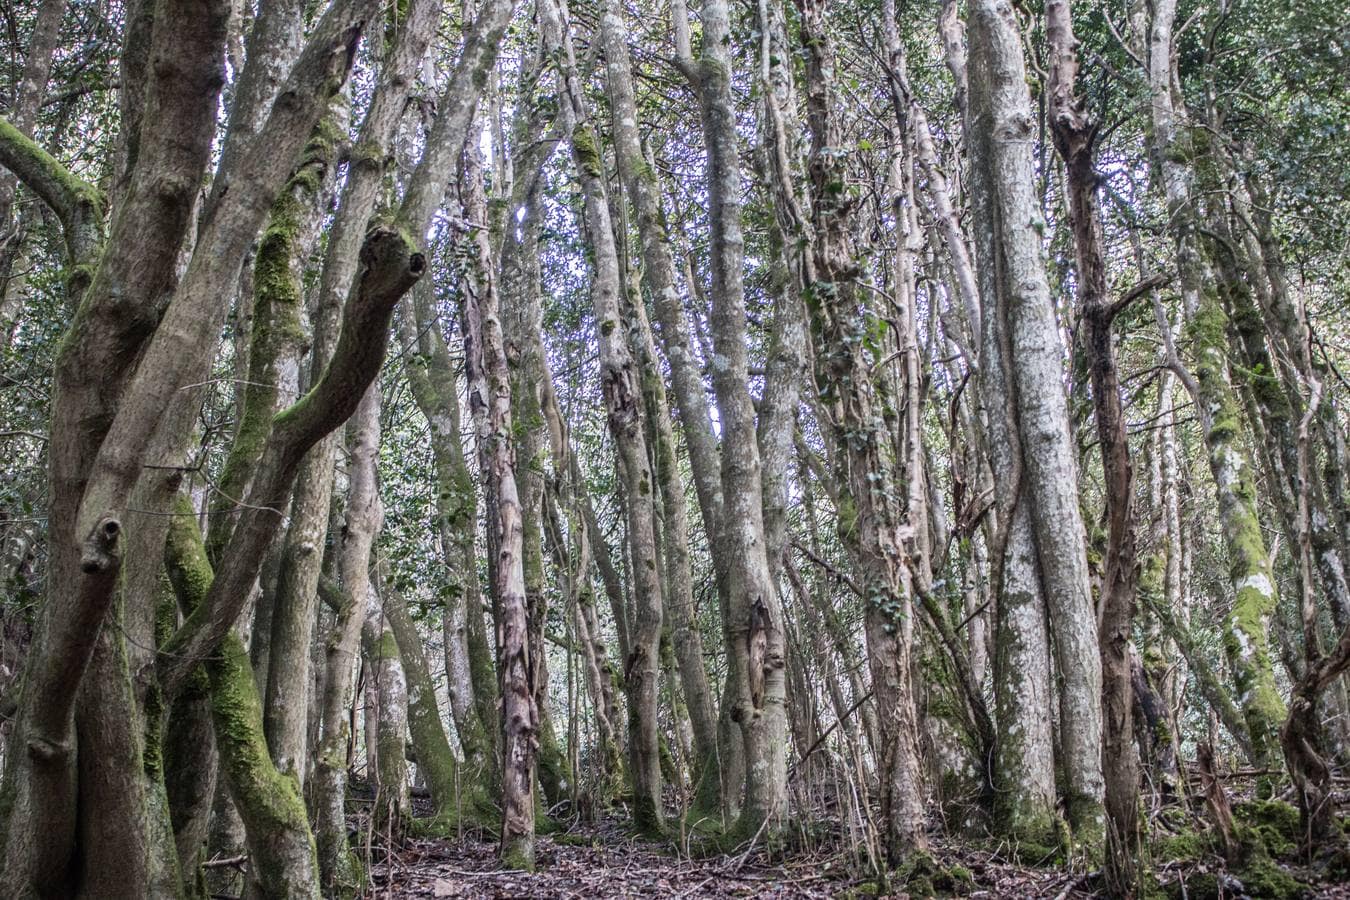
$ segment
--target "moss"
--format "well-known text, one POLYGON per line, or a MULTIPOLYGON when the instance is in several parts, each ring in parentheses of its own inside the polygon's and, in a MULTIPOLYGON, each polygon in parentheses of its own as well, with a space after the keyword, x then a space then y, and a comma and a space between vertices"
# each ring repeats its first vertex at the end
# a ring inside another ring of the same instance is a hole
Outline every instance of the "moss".
POLYGON ((1273 800, 1253 800, 1235 804, 1233 810, 1236 821, 1245 827, 1244 842, 1256 843, 1269 855, 1275 857, 1295 852, 1300 842, 1301 828, 1298 810, 1290 804, 1273 800))
POLYGON ((914 898, 945 896, 968 896, 976 882, 970 870, 960 865, 943 866, 929 853, 920 851, 912 854, 895 870, 888 888, 902 890, 903 894, 914 898))
POLYGON ((1105 848, 1105 822, 1104 809, 1101 801, 1095 798, 1079 795, 1071 795, 1065 799, 1067 811, 1067 821, 1072 830, 1072 849, 1075 856, 1096 862, 1105 848))
POLYGON ((96 270, 96 266, 90 263, 73 263, 66 268, 64 274, 65 285, 68 297, 75 298, 80 297, 93 281, 96 270))
MULTIPOLYGON (((212 685, 212 714, 221 755, 221 766, 232 787, 231 791, 247 828, 256 834, 277 834, 284 831, 308 839, 311 870, 317 872, 316 851, 299 785, 295 778, 280 773, 272 763, 263 731, 261 706, 247 650, 236 634, 230 633, 225 638, 218 654, 208 664, 212 685)), ((255 858, 256 878, 277 896, 285 896, 298 886, 289 885, 284 871, 273 867, 277 859, 259 859, 255 858)))
POLYGON ((1210 856, 1217 852, 1211 832, 1190 831, 1159 838, 1154 844, 1154 855, 1159 862, 1195 862, 1210 856))
MULTIPOLYGON (((144 735, 143 766, 148 779, 153 783, 163 781, 165 749, 164 747, 166 714, 163 692, 157 680, 152 680, 146 691, 144 703, 144 735)), ((177 623, 177 615, 171 587, 165 576, 161 582, 161 594, 156 607, 153 631, 157 648, 161 647, 171 638, 177 623)))
POLYGON ((582 123, 575 127, 572 134, 573 155, 580 171, 584 174, 594 178, 600 178, 603 174, 603 168, 599 153, 595 132, 589 125, 582 123))
POLYGON ((974 887, 975 882, 973 873, 963 866, 957 864, 942 869, 938 878, 935 879, 935 885, 938 889, 956 894, 964 894, 974 887))
POLYGON ((1310 893, 1307 887, 1278 865, 1266 858, 1258 858, 1238 873, 1239 877, 1248 895, 1269 900, 1292 900, 1306 896, 1310 893))
POLYGON ((664 830, 654 803, 651 797, 635 795, 632 810, 632 826, 634 833, 651 838, 661 838, 664 834, 664 830))
POLYGON ((1167 896, 1176 900, 1219 900, 1224 896, 1221 892, 1220 883, 1217 875, 1211 872, 1200 872, 1188 875, 1184 875, 1167 885, 1167 896))
POLYGON ((539 745, 537 756, 538 776, 544 797, 552 805, 565 800, 572 778, 570 766, 558 739, 551 715, 543 714, 540 718, 540 726, 537 734, 539 745))
POLYGON ((1067 823, 1051 811, 1026 809, 1020 810, 1015 818, 1010 819, 1008 808, 995 809, 997 842, 1000 848, 1010 851, 1010 855, 1022 864, 1034 866, 1050 866, 1062 864, 1073 844, 1067 823))
POLYGON ((0 116, 0 141, 11 147, 13 153, 30 158, 42 172, 42 177, 57 186, 68 195, 65 200, 87 207, 95 219, 101 219, 105 198, 94 186, 80 179, 40 146, 5 119, 0 116))
POLYGON ((532 836, 527 838, 517 838, 502 847, 501 854, 501 862, 504 869, 531 872, 535 870, 534 840, 532 836))
MULTIPOLYGON (((1278 728, 1284 717, 1284 705, 1275 685, 1268 637, 1269 621, 1278 601, 1259 518, 1251 469, 1241 442, 1241 422, 1239 406, 1226 377, 1228 318, 1212 288, 1206 292, 1187 329, 1193 343, 1196 376, 1201 388, 1200 402, 1210 409, 1210 423, 1205 438, 1211 469, 1217 482, 1226 545, 1236 597, 1223 635, 1225 652, 1231 666, 1258 765, 1268 768, 1274 760, 1278 728)), ((1262 797, 1271 795, 1271 779, 1263 779, 1257 786, 1262 797)))
POLYGON ((397 659, 401 658, 395 637, 391 630, 385 629, 381 633, 373 648, 372 656, 375 661, 397 659))

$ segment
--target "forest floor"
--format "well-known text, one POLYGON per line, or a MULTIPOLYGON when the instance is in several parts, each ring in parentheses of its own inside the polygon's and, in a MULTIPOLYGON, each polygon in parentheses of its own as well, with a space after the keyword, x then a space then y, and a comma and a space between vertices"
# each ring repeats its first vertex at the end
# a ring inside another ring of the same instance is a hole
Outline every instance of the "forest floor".
MULTIPOLYGON (((588 900, 598 898, 772 898, 776 900, 850 900, 867 897, 931 896, 927 890, 911 894, 903 887, 880 894, 874 882, 850 873, 852 853, 798 852, 772 861, 761 851, 699 859, 676 854, 671 845, 633 837, 616 821, 538 837, 536 873, 500 869, 494 835, 468 832, 460 839, 412 839, 372 869, 372 898, 490 898, 496 900, 588 900)), ((964 845, 935 846, 940 871, 948 873, 946 883, 938 885, 938 896, 982 898, 1044 898, 1048 900, 1077 900, 1096 896, 1090 874, 1016 863, 991 850, 964 845)), ((1159 896, 1199 900, 1276 897, 1260 885, 1252 887, 1225 875, 1221 863, 1216 859, 1158 865, 1159 896)), ((1309 883, 1304 894, 1283 895, 1350 900, 1350 886, 1327 883, 1308 871, 1281 866, 1309 883)))
MULTIPOLYGON (((453 838, 411 837, 390 852, 370 854, 371 900, 402 898, 470 898, 488 900, 586 900, 593 898, 641 898, 645 900, 760 898, 779 900, 861 900, 874 897, 965 897, 995 899, 1081 900, 1100 896, 1098 873, 1016 857, 1006 844, 934 838, 934 866, 908 885, 893 876, 889 892, 861 872, 866 855, 831 823, 820 819, 812 824, 809 845, 771 854, 758 843, 729 854, 690 856, 687 844, 636 838, 622 818, 606 818, 537 837, 535 873, 501 869, 496 834, 471 829, 453 838)), ((1152 881, 1145 900, 1314 900, 1350 900, 1350 853, 1340 856, 1338 878, 1325 861, 1309 867, 1297 854, 1298 816, 1288 803, 1253 800, 1250 789, 1234 791, 1236 828, 1260 849, 1242 869, 1228 872, 1200 811, 1183 812, 1180 806, 1153 811, 1152 881)), ((351 821, 353 831, 366 833, 368 846, 383 843, 369 833, 365 803, 351 821)), ((1350 793, 1338 790, 1335 800, 1350 833, 1350 793)), ((415 813, 431 815, 429 801, 414 799, 415 813)), ((357 784, 352 792, 369 803, 368 786, 357 784)))

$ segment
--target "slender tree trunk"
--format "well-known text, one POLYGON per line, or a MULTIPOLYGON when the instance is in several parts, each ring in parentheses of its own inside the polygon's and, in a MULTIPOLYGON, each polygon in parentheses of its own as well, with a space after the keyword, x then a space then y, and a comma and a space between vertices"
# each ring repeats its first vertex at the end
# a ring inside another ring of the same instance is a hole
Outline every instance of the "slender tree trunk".
POLYGON ((372 593, 366 606, 362 633, 368 676, 377 697, 376 760, 371 780, 375 788, 373 827, 384 841, 400 841, 412 815, 406 749, 409 721, 409 703, 408 684, 397 642, 383 615, 383 604, 372 593))
POLYGON ((437 482, 436 515, 447 574, 445 621, 447 671, 451 680, 449 693, 457 732, 466 762, 492 780, 497 747, 496 675, 484 625, 484 610, 476 556, 477 502, 473 478, 463 454, 458 379, 432 305, 433 289, 414 290, 411 305, 405 304, 401 333, 407 346, 417 346, 419 353, 406 355, 404 367, 414 399, 431 426, 431 444, 437 482))
POLYGON ((542 16, 546 42, 558 56, 566 95, 560 121, 569 134, 572 155, 584 197, 584 226, 592 248, 595 270, 591 298, 597 324, 602 387, 609 426, 619 458, 620 473, 627 495, 627 528, 635 602, 629 650, 624 669, 630 728, 629 751, 635 798, 634 819, 639 830, 660 831, 664 826, 657 716, 658 706, 659 648, 664 601, 659 571, 654 497, 656 489, 647 444, 645 414, 637 366, 628 342, 628 325, 621 310, 622 278, 608 203, 603 162, 594 129, 588 120, 569 35, 564 32, 559 9, 547 4, 542 16))
POLYGON ((1108 295, 1104 234, 1097 192, 1098 177, 1094 158, 1097 130, 1077 92, 1078 45, 1067 0, 1050 0, 1045 9, 1050 52, 1050 120, 1056 147, 1066 166, 1071 226, 1073 230, 1082 319, 1105 482, 1105 499, 1109 532, 1101 594, 1099 636, 1102 671, 1103 723, 1102 766, 1105 778, 1105 806, 1107 817, 1105 871, 1109 891, 1114 897, 1134 897, 1143 889, 1142 843, 1138 767, 1133 726, 1132 644, 1137 585, 1138 560, 1133 476, 1112 333, 1113 319, 1123 306, 1112 304, 1108 295))
POLYGON ((516 478, 510 385, 492 265, 489 234, 478 227, 469 236, 473 277, 465 280, 463 327, 470 404, 478 430, 477 446, 488 505, 489 546, 496 551, 492 588, 497 627, 497 661, 501 703, 502 743, 502 810, 501 857, 508 868, 534 869, 534 797, 535 757, 539 724, 530 647, 530 623, 524 583, 521 510, 516 478))
POLYGON ((763 517, 763 486, 754 407, 749 388, 740 190, 741 179, 735 109, 731 91, 732 67, 730 9, 725 0, 708 0, 702 10, 703 38, 701 56, 696 62, 689 51, 687 30, 676 37, 684 68, 697 84, 707 157, 709 203, 711 278, 712 379, 722 430, 723 529, 718 538, 731 554, 730 589, 724 625, 728 664, 726 710, 741 729, 746 775, 744 802, 736 828, 739 833, 775 832, 782 826, 786 808, 786 776, 785 637, 781 604, 768 562, 763 517))
POLYGON ((322 703, 322 731, 315 767, 316 833, 324 892, 333 895, 351 893, 359 887, 348 849, 345 801, 349 726, 348 712, 352 690, 352 672, 357 656, 365 608, 372 593, 369 572, 372 545, 383 521, 383 508, 378 495, 377 460, 380 436, 381 387, 376 383, 366 390, 352 421, 348 474, 348 490, 338 567, 347 601, 338 612, 334 629, 326 644, 326 687, 322 703))
MULTIPOLYGON (((716 809, 723 789, 717 742, 715 706, 706 673, 690 574, 688 531, 683 485, 676 465, 674 439, 664 385, 658 374, 653 335, 644 310, 635 307, 633 313, 638 333, 634 342, 642 358, 644 391, 656 397, 650 414, 656 422, 651 430, 656 444, 657 473, 662 491, 666 554, 665 611, 669 618, 681 682, 693 732, 695 760, 695 808, 702 810, 716 809)), ((674 265, 655 174, 645 158, 637 127, 637 113, 630 59, 627 48, 628 32, 621 11, 611 7, 602 18, 601 28, 606 54, 606 83, 611 105, 616 162, 625 191, 634 208, 642 254, 644 283, 663 317, 669 355, 676 380, 677 401, 685 417, 707 416, 701 377, 691 367, 674 280, 674 265)), ((701 422, 686 428, 687 441, 700 443, 699 453, 710 448, 701 422)))
POLYGON ((882 729, 878 765, 888 858, 895 865, 927 847, 918 730, 911 677, 913 605, 910 562, 906 533, 928 522, 909 522, 901 505, 905 491, 879 408, 886 401, 877 395, 862 338, 870 324, 857 282, 859 269, 850 234, 849 203, 840 187, 847 176, 840 127, 832 107, 836 90, 833 48, 825 27, 826 3, 803 0, 799 5, 806 66, 806 99, 812 142, 810 162, 814 243, 804 272, 817 354, 815 365, 816 383, 840 474, 838 493, 839 534, 859 559, 864 593, 864 625, 873 690, 882 729))
MULTIPOLYGON (((336 431, 319 443, 302 465, 291 507, 290 524, 280 548, 280 570, 271 609, 269 655, 284 664, 268 666, 264 719, 269 745, 280 771, 296 774, 303 787, 309 772, 308 730, 311 638, 317 616, 318 586, 332 497, 334 456, 342 434, 336 431)), ((303 278, 326 209, 325 188, 336 178, 340 135, 345 129, 345 100, 340 99, 316 131, 309 154, 274 207, 258 251, 253 282, 259 305, 268 304, 275 309, 270 319, 255 307, 253 340, 262 352, 251 353, 251 361, 266 360, 274 364, 258 372, 260 392, 272 385, 302 382, 295 371, 305 339, 302 327, 303 278)), ((258 416, 240 426, 236 439, 243 452, 232 452, 232 462, 238 463, 224 498, 241 498, 270 428, 271 404, 257 404, 258 416)), ((322 290, 313 317, 314 335, 307 384, 315 384, 332 357, 343 296, 322 290)))
MULTIPOLYGON (((67 5, 67 0, 43 0, 38 7, 28 39, 28 49, 7 117, 16 131, 28 137, 33 136, 39 110, 45 95, 67 5)), ((8 347, 12 329, 22 310, 22 298, 16 290, 17 284, 11 280, 14 267, 23 254, 27 227, 26 216, 14 210, 17 180, 10 171, 0 171, 0 347, 8 347)))

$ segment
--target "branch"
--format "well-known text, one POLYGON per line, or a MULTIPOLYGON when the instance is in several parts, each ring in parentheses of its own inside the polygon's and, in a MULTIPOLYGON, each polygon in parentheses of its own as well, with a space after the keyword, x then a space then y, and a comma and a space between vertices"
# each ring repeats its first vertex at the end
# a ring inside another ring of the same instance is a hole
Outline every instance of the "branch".
POLYGON ((863 599, 867 596, 853 578, 817 555, 795 539, 790 542, 793 547, 803 554, 814 564, 842 584, 846 585, 857 597, 863 599))
POLYGON ((0 116, 0 164, 9 170, 52 209, 62 224, 73 262, 81 262, 82 250, 77 244, 79 232, 90 223, 101 220, 103 197, 94 186, 78 178, 56 159, 2 116, 0 116))
POLYGON ((283 521, 283 509, 303 457, 315 444, 349 418, 370 384, 376 379, 384 358, 393 308, 426 269, 426 258, 404 233, 379 225, 368 234, 361 255, 363 269, 347 305, 333 359, 314 388, 288 409, 278 414, 239 521, 226 548, 205 603, 196 609, 160 654, 166 688, 172 694, 194 666, 211 654, 233 625, 245 604, 263 556, 283 521))
POLYGON ((861 697, 847 710, 832 723, 819 737, 793 764, 789 771, 789 775, 796 771, 809 757, 821 747, 829 736, 848 718, 873 696, 873 692, 869 690, 861 697))
POLYGON ((1170 282, 1173 277, 1172 273, 1157 272, 1135 285, 1121 298, 1107 305, 1103 310, 1103 314, 1107 323, 1112 321, 1135 301, 1153 290, 1170 282))
MULTIPOLYGON (((229 308, 229 300, 247 250, 330 99, 343 84, 355 53, 364 20, 375 0, 352 0, 333 4, 321 20, 278 95, 259 139, 266 139, 266 145, 249 143, 234 174, 221 170, 200 225, 199 239, 186 271, 131 380, 124 391, 89 475, 75 524, 77 537, 83 538, 100 519, 122 517, 132 488, 140 475, 144 452, 163 412, 199 367, 202 355, 211 353, 229 308)), ((118 241, 106 255, 110 258, 127 249, 118 241)))

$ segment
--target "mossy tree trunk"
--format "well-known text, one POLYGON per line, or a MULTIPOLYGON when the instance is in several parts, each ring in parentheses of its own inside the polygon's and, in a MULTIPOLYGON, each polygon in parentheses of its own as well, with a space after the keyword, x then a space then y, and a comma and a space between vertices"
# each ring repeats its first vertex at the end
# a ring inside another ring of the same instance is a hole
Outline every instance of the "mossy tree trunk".
MULTIPOLYGON (((255 897, 320 897, 316 851, 298 782, 293 775, 282 774, 271 761, 263 734, 262 709, 247 652, 237 635, 230 632, 204 666, 209 682, 213 721, 222 770, 245 826, 250 860, 249 887, 255 897)), ((183 497, 169 532, 164 559, 181 607, 188 614, 204 605, 215 580, 190 501, 183 497)))
POLYGON ((415 401, 431 426, 431 445, 437 483, 436 516, 447 573, 445 622, 447 671, 450 675, 450 700, 458 737, 466 762, 484 772, 484 777, 494 779, 497 727, 496 699, 498 695, 491 648, 487 641, 476 553, 477 505, 474 481, 463 452, 458 381, 446 343, 431 306, 433 292, 429 286, 413 293, 410 304, 405 304, 401 332, 408 346, 418 346, 418 353, 405 356, 404 369, 415 401))
POLYGON ((922 478, 922 473, 907 472, 894 459, 894 449, 880 412, 887 399, 877 395, 872 369, 878 361, 867 358, 867 337, 875 323, 861 297, 844 183, 847 176, 840 124, 832 107, 836 93, 834 52, 825 25, 827 3, 808 0, 800 5, 807 115, 812 140, 809 164, 812 193, 810 252, 802 269, 816 352, 815 379, 838 471, 838 531, 859 562, 864 594, 864 629, 882 740, 877 764, 887 856, 896 866, 927 847, 923 808, 924 789, 918 749, 919 737, 911 678, 913 599, 907 535, 927 522, 908 522, 901 506, 905 494, 904 477, 922 478))
POLYGON ((424 777, 439 819, 447 825, 458 822, 461 817, 470 820, 489 820, 495 813, 495 801, 491 793, 493 775, 481 768, 484 762, 475 758, 461 769, 455 758, 441 716, 436 697, 436 686, 431 674, 423 643, 400 592, 382 575, 381 590, 384 616, 397 643, 407 687, 407 719, 419 771, 424 777))
POLYGON ((364 608, 363 643, 368 678, 376 699, 376 748, 371 774, 375 792, 373 827, 391 845, 401 840, 412 814, 408 781, 409 773, 406 752, 406 742, 409 729, 409 688, 398 643, 386 620, 381 599, 371 594, 364 608))
MULTIPOLYGON (((1187 157, 1208 152, 1195 135, 1182 134, 1172 85, 1175 3, 1167 0, 1155 6, 1150 24, 1147 57, 1151 105, 1151 151, 1153 166, 1167 204, 1181 292, 1191 346, 1192 377, 1182 379, 1194 398, 1214 481, 1234 597, 1224 628, 1224 647, 1258 768, 1272 767, 1280 723, 1286 711, 1275 684, 1268 635, 1278 596, 1261 525, 1250 457, 1244 446, 1239 405, 1229 378, 1227 318, 1201 254, 1193 186, 1194 174, 1187 157)), ((1261 779, 1261 793, 1267 796, 1272 788, 1269 779, 1261 779)))
POLYGON ((727 787, 725 800, 740 793, 733 774, 739 765, 744 765, 745 792, 734 831, 739 834, 776 834, 783 826, 786 809, 787 753, 785 638, 781 601, 772 579, 765 542, 762 468, 757 439, 757 419, 749 388, 740 166, 735 107, 731 91, 733 62, 730 8, 723 0, 708 0, 701 9, 702 41, 700 57, 694 58, 689 25, 679 4, 675 23, 678 66, 696 88, 707 155, 706 176, 710 232, 712 379, 721 427, 722 513, 717 541, 728 555, 728 591, 722 618, 728 670, 723 699, 722 715, 741 728, 741 762, 729 753, 722 757, 727 787))

